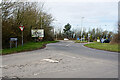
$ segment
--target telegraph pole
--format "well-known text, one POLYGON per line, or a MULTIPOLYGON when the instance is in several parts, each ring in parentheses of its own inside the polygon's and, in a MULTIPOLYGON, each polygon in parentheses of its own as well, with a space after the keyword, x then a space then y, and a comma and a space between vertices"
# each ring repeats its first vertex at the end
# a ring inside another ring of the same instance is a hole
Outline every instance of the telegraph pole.
POLYGON ((41 15, 41 30, 42 28, 42 13, 41 15))

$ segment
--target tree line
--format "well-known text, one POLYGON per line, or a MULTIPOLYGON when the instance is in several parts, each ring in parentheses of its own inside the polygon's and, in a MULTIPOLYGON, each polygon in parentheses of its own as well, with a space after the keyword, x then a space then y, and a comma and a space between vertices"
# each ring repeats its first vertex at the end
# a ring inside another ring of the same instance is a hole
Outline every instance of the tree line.
POLYGON ((31 29, 44 29, 44 39, 42 40, 53 40, 53 33, 52 31, 53 27, 51 25, 52 21, 54 20, 51 14, 47 13, 44 8, 44 3, 28 2, 3 2, 0 4, 0 8, 2 9, 2 47, 5 48, 9 47, 9 42, 11 37, 13 38, 15 38, 13 37, 18 38, 18 43, 21 44, 21 32, 19 28, 19 26, 23 25, 25 27, 24 30, 24 42, 29 42, 33 40, 33 38, 31 36, 31 29))
POLYGON ((81 38, 85 38, 85 40, 91 39, 90 40, 90 41, 94 41, 95 40, 104 38, 105 39, 111 39, 112 41, 112 37, 113 38, 115 34, 111 31, 104 30, 101 28, 92 28, 94 29, 89 28, 89 30, 86 30, 86 28, 80 29, 72 29, 72 27, 69 23, 65 25, 63 31, 60 29, 58 29, 58 33, 56 34, 58 38, 58 39, 62 39, 66 37, 67 38, 72 39, 81 38))

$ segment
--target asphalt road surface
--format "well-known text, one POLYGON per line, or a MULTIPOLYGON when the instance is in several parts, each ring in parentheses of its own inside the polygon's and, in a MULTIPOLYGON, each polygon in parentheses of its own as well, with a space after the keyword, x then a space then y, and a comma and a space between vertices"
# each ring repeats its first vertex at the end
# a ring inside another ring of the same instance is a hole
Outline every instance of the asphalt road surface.
POLYGON ((3 77, 16 78, 16 77, 19 78, 118 78, 118 53, 116 52, 111 52, 107 51, 99 50, 89 48, 82 46, 85 44, 75 43, 72 41, 59 41, 61 42, 48 44, 46 48, 38 50, 31 51, 18 53, 14 54, 6 55, 5 54, 2 58, 3 65, 0 67, 3 69, 2 74, 3 77))

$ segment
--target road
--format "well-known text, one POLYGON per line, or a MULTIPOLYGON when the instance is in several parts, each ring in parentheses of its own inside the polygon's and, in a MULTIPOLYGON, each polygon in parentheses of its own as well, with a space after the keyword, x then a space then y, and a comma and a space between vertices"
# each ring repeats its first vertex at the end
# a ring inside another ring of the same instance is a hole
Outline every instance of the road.
POLYGON ((7 77, 14 78, 12 77, 23 78, 117 78, 118 76, 118 53, 114 52, 105 51, 88 48, 83 46, 85 44, 75 43, 72 41, 61 41, 57 43, 52 43, 47 45, 46 48, 38 50, 31 51, 18 53, 15 54, 5 55, 2 57, 3 62, 3 66, 1 67, 3 70, 3 77, 7 77))

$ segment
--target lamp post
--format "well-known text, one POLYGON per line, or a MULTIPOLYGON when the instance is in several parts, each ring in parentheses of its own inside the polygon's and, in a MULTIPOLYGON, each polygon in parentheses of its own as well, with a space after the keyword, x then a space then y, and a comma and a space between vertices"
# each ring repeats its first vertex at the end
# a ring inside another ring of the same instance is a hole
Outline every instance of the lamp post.
POLYGON ((81 29, 82 27, 81 34, 81 40, 82 42, 82 38, 83 30, 83 21, 84 17, 81 17, 81 29))

